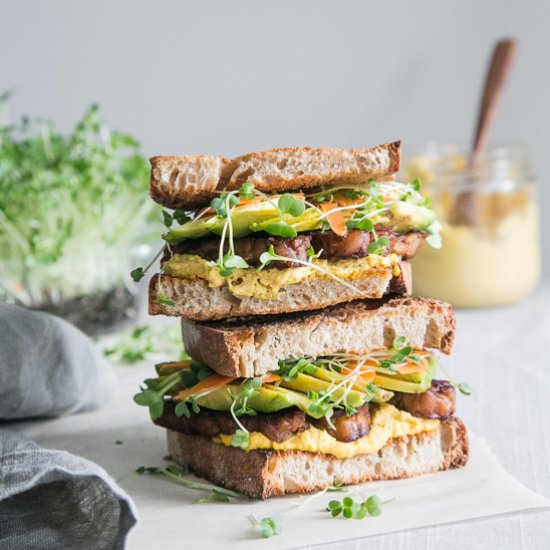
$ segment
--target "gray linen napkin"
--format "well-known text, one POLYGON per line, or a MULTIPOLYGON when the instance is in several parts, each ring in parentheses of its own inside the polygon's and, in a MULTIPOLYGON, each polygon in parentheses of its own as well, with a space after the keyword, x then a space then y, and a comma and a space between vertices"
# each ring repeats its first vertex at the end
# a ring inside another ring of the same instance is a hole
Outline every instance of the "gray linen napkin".
MULTIPOLYGON (((126 535, 136 521, 136 513, 131 501, 102 468, 86 459, 61 451, 43 449, 31 441, 6 429, 0 429, 0 548, 8 550, 24 549, 116 549, 124 547, 126 535)), ((60 415, 95 409, 107 401, 115 386, 115 374, 87 336, 66 322, 50 315, 0 303, 0 421, 60 415)))
POLYGON ((55 416, 94 409, 105 403, 112 394, 115 386, 115 375, 89 338, 73 326, 59 318, 40 312, 31 311, 17 306, 0 303, 0 419, 18 419, 43 416, 55 416))
POLYGON ((91 462, 63 451, 54 451, 41 448, 33 442, 17 434, 0 429, 0 548, 7 550, 82 549, 122 549, 128 532, 136 522, 136 513, 130 500, 105 471, 91 462))

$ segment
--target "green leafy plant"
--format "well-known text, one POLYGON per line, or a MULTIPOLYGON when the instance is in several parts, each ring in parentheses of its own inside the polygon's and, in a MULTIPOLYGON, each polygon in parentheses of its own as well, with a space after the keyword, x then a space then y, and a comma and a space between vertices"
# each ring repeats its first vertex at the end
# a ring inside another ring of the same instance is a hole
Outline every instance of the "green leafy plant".
MULTIPOLYGON (((118 285, 127 285, 131 262, 131 247, 139 242, 143 242, 149 229, 147 221, 156 211, 147 196, 149 167, 147 161, 141 156, 138 142, 129 135, 116 131, 110 131, 100 117, 98 107, 91 106, 69 135, 65 136, 56 131, 52 123, 43 121, 32 123, 26 118, 14 125, 0 125, 0 247, 2 254, 0 265, 0 299, 34 307, 47 303, 57 303, 80 296, 106 291, 118 285)), ((0 98, 0 111, 5 110, 6 94, 0 98)))

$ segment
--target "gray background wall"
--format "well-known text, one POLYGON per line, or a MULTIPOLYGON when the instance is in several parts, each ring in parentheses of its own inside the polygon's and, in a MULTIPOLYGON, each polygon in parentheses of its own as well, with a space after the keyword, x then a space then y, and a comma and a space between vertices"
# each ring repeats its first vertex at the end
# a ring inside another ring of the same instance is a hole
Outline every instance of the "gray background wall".
MULTIPOLYGON (((541 0, 485 0, 299 1, 222 0, 182 1, 92 0, 0 1, 0 90, 12 89, 16 92, 10 104, 12 117, 25 113, 54 119, 62 130, 69 129, 90 102, 99 102, 109 124, 137 135, 146 154, 215 153, 234 155, 250 150, 286 145, 360 146, 401 138, 407 143, 433 139, 469 142, 481 84, 491 47, 497 37, 513 35, 520 39, 520 55, 496 125, 495 140, 527 142, 541 186, 541 204, 550 203, 550 30, 550 1, 541 0)), ((550 238, 544 240, 546 274, 550 274, 550 238)), ((550 235, 550 217, 543 210, 543 233, 550 235)))

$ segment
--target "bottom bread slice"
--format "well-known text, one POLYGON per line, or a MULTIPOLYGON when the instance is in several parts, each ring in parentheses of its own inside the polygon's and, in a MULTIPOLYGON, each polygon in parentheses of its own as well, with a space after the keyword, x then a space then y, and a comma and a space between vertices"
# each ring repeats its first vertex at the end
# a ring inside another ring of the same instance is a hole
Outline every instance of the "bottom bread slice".
POLYGON ((323 489, 328 486, 340 483, 346 485, 370 481, 405 478, 464 466, 468 460, 469 446, 466 427, 458 417, 442 421, 438 429, 420 434, 392 439, 377 454, 361 455, 350 458, 340 459, 330 455, 296 451, 247 451, 213 442, 210 438, 167 430, 169 454, 176 463, 189 466, 196 475, 207 479, 217 484, 256 499, 263 499, 288 493, 304 493, 323 489))

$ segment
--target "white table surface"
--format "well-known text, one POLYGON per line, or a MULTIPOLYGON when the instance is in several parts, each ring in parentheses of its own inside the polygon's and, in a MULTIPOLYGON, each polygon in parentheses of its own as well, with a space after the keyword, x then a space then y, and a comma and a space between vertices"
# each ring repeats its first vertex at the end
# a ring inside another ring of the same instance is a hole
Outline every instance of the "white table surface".
MULTIPOLYGON (((460 396, 457 412, 469 427, 485 437, 507 471, 532 490, 550 498, 550 284, 540 290, 527 301, 517 306, 484 310, 458 311, 457 337, 452 357, 442 357, 443 364, 455 379, 469 383, 476 391, 476 400, 460 396)), ((463 550, 472 548, 510 550, 550 549, 550 511, 535 511, 396 533, 343 543, 314 547, 340 550, 427 549, 463 550)), ((82 454, 100 463, 117 477, 127 470, 106 456, 95 456, 93 442, 83 445, 68 438, 66 450, 82 454)), ((63 440, 54 436, 52 441, 41 441, 39 425, 25 424, 25 431, 46 447, 63 440)), ((58 436, 70 432, 71 417, 58 420, 58 436)), ((110 419, 111 439, 126 439, 116 428, 116 419, 110 419)), ((155 318, 153 324, 161 326, 170 320, 155 318)), ((154 426, 144 425, 145 431, 154 430, 154 426)), ((159 434, 159 447, 163 444, 159 434)), ((203 548, 209 548, 206 540, 203 548)))

